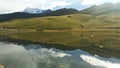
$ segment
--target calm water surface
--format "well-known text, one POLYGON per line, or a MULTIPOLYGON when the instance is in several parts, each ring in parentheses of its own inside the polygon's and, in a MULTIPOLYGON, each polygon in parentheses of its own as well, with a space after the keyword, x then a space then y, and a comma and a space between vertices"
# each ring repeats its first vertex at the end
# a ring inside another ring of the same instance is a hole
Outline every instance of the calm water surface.
POLYGON ((65 51, 53 48, 45 48, 40 45, 32 44, 27 44, 26 46, 20 45, 15 44, 11 43, 0 42, 0 64, 4 65, 5 68, 120 68, 120 59, 112 58, 105 58, 104 56, 104 58, 97 55, 91 55, 90 53, 83 51, 79 49, 73 50, 67 50, 65 51))

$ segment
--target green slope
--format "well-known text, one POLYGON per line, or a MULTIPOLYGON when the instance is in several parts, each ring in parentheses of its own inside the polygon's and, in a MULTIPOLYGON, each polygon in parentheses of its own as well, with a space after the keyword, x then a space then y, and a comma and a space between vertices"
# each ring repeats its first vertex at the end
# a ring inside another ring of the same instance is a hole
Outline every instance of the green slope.
POLYGON ((38 29, 42 30, 53 29, 53 30, 60 29, 74 29, 89 28, 96 28, 111 27, 116 27, 116 25, 120 24, 119 21, 120 23, 120 16, 118 15, 105 15, 95 16, 83 14, 73 14, 71 15, 56 16, 44 17, 33 18, 27 19, 18 19, 12 20, 5 22, 0 23, 0 27, 6 28, 19 29, 38 29))

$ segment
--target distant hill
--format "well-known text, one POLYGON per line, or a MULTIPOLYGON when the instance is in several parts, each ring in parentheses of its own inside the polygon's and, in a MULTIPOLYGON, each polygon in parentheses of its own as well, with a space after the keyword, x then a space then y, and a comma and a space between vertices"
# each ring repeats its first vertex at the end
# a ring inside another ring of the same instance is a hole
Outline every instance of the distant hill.
POLYGON ((1 14, 0 17, 0 22, 6 21, 11 19, 24 18, 29 18, 41 16, 36 14, 31 14, 23 12, 14 12, 16 13, 5 14, 1 14))
POLYGON ((81 11, 80 13, 89 14, 96 15, 100 15, 112 13, 116 13, 120 12, 120 3, 112 4, 114 3, 106 3, 99 5, 95 5, 81 11))
POLYGON ((51 12, 46 15, 51 16, 57 16, 70 14, 75 14, 79 13, 79 11, 75 9, 69 8, 71 9, 64 8, 62 9, 61 9, 51 12))
POLYGON ((60 9, 55 11, 47 12, 47 11, 43 13, 37 14, 32 14, 24 12, 18 12, 7 14, 1 14, 0 17, 0 22, 7 21, 12 19, 23 18, 23 19, 26 18, 41 17, 48 16, 57 16, 71 14, 75 14, 79 12, 78 10, 74 9, 70 9, 62 8, 64 9, 60 9))

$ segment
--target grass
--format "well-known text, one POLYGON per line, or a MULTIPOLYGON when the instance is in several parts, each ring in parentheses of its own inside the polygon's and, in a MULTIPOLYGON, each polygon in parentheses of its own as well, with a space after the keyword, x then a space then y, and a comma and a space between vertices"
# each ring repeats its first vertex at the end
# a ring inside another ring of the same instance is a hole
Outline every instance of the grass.
POLYGON ((119 21, 120 21, 119 18, 120 18, 119 16, 113 17, 115 19, 113 20, 112 21, 110 16, 96 16, 96 17, 94 16, 82 14, 73 14, 71 15, 55 16, 46 17, 42 17, 27 19, 18 19, 12 20, 5 22, 0 23, 0 27, 19 29, 30 29, 45 30, 49 30, 47 29, 53 30, 57 30, 72 29, 77 29, 88 28, 86 29, 95 28, 99 28, 112 26, 115 27, 120 24, 119 21))

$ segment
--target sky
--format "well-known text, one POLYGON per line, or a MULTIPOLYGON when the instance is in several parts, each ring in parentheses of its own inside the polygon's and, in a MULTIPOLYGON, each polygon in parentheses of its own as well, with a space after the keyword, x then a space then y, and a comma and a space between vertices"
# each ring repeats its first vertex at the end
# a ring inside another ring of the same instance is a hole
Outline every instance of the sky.
POLYGON ((17 12, 22 11, 26 8, 28 7, 33 8, 38 8, 42 10, 44 10, 49 9, 54 10, 62 8, 74 8, 80 10, 81 10, 93 5, 99 5, 106 2, 110 2, 115 3, 120 2, 120 0, 0 0, 0 14, 7 13, 17 12))

